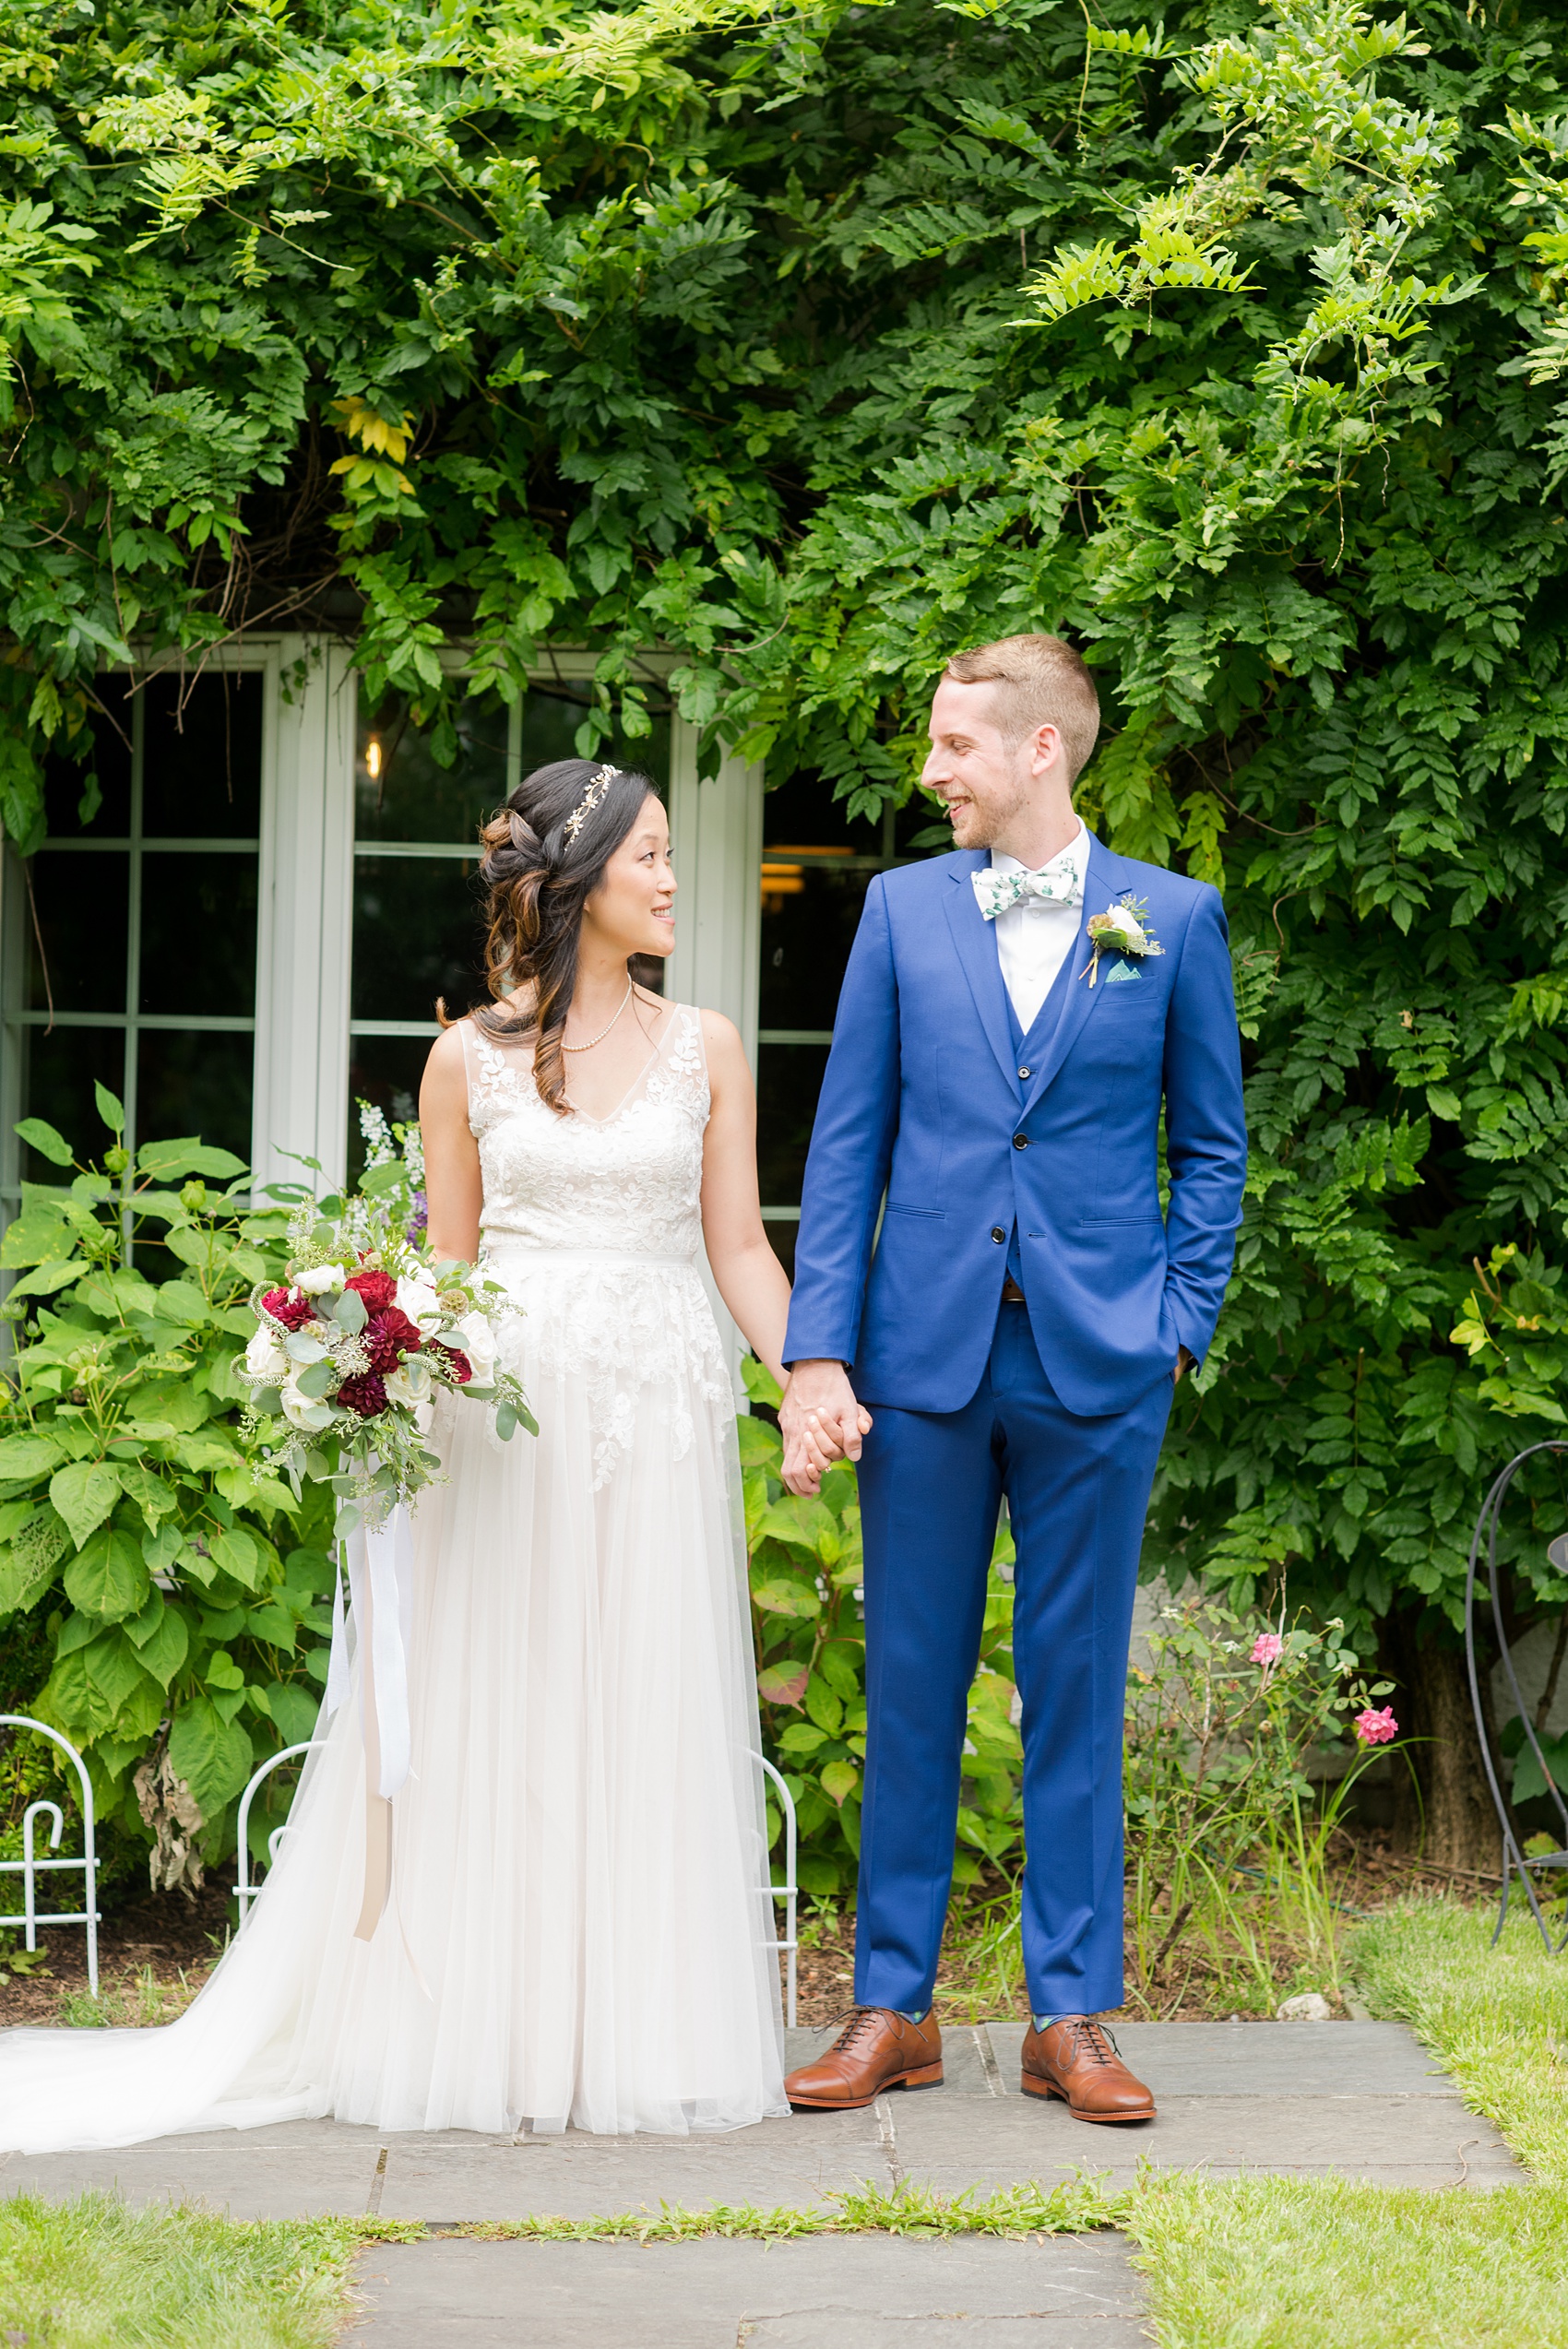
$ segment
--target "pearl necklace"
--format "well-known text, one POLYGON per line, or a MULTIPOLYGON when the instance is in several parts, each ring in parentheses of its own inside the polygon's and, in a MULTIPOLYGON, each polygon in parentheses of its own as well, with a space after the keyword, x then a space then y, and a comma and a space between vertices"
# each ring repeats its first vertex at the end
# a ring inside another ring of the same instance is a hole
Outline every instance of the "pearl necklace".
POLYGON ((616 1024, 633 994, 635 982, 629 979, 626 991, 612 1019, 599 1034, 586 1043, 573 1045, 563 1042, 562 1050, 568 1052, 582 1052, 591 1049, 605 1038, 616 1024))

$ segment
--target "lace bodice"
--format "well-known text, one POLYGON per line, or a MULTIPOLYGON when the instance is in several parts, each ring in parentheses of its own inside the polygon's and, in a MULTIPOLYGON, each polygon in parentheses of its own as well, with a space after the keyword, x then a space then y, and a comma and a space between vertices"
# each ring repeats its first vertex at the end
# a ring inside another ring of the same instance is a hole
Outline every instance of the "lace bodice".
POLYGON ((533 1081, 531 1045, 499 1045, 465 1022, 470 1125, 479 1144, 482 1179, 481 1237, 485 1260, 517 1303, 500 1325, 501 1353, 541 1417, 583 1414, 592 1489, 600 1490, 627 1458, 640 1413, 651 1412, 671 1457, 684 1458, 700 1425, 729 1430, 735 1410, 723 1348, 698 1269, 703 1142, 711 1104, 699 1013, 679 1004, 666 1015, 647 1066, 616 1109, 602 1120, 579 1110, 560 1118, 540 1102, 533 1081))
POLYGON ((487 1251, 517 1246, 676 1257, 695 1263, 700 1242, 700 1195, 704 1133, 709 1111, 709 1093, 699 1013, 678 1004, 666 1014, 648 1063, 616 1109, 601 1120, 579 1110, 560 1118, 540 1100, 533 1082, 531 1044, 499 1045, 471 1023, 464 1023, 470 1124, 479 1145, 483 1187, 481 1230, 487 1251))

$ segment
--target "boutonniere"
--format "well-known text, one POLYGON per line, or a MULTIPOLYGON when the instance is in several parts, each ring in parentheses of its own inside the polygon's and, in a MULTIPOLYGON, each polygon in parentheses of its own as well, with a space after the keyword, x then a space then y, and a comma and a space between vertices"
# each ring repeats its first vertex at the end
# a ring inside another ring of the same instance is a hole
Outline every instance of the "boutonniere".
MULTIPOLYGON (((1147 917, 1146 901, 1127 893, 1104 913, 1090 916, 1086 928, 1094 951, 1086 971, 1091 990, 1097 982, 1099 962, 1102 952, 1142 959, 1164 954, 1147 917)), ((1129 968, 1124 975, 1130 977, 1134 974, 1129 968)))

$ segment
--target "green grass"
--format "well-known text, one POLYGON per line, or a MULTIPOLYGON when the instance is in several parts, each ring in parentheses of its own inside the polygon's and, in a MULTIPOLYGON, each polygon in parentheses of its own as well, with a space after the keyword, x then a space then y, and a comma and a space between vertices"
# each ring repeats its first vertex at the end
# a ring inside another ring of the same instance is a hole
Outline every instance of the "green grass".
POLYGON ((25 2196, 0 2203, 0 2338, 8 2349, 322 2349, 334 2340, 349 2314, 346 2280, 360 2233, 353 2221, 242 2223, 174 2207, 131 2211, 113 2197, 90 2192, 65 2205, 25 2196))
POLYGON ((1549 1958, 1531 1923, 1513 1920, 1498 1950, 1489 1950, 1495 1912, 1416 1897, 1384 1913, 1355 1936, 1349 1962, 1370 2009, 1380 2017, 1407 2021, 1451 2072, 1472 2107, 1494 2122, 1530 2172, 1519 2185, 1492 2189, 1392 2189, 1343 2179, 1146 2180, 1129 2224, 1149 2288, 1159 2349, 1473 2349, 1506 2342, 1532 2349, 1568 2349, 1568 1960, 1549 1958))
MULTIPOLYGON (((1017 2238, 1126 2227, 1137 2199, 1132 2190, 1107 2189, 1094 2177, 1081 2177, 1051 2187, 1030 2183, 992 2191, 944 2194, 912 2180, 891 2193, 868 2181, 860 2188, 829 2192, 826 2208, 719 2206, 695 2212, 662 2203, 657 2215, 645 2212, 573 2220, 540 2215, 511 2221, 476 2222, 442 2231, 486 2239, 666 2242, 711 2236, 768 2240, 815 2235, 876 2232, 924 2238, 980 2234, 1017 2238)), ((398 2239, 418 2237, 417 2226, 398 2239)))
POLYGON ((1207 2185, 1180 2178, 1150 2186, 1132 2222, 1161 2349, 1568 2349, 1568 2194, 1557 2187, 1527 2186, 1490 2190, 1385 2189, 1340 2179, 1261 2179, 1207 2185))
POLYGON ((1472 2107, 1493 2121, 1535 2177, 1545 2184, 1568 2186, 1568 1955, 1549 1957, 1532 1921, 1514 1911, 1499 1948, 1489 1950, 1496 1913, 1491 1906, 1467 1911, 1446 1900, 1408 1900, 1363 1928, 1353 1946, 1352 1963, 1374 2012, 1408 2022, 1443 2060, 1472 2107))

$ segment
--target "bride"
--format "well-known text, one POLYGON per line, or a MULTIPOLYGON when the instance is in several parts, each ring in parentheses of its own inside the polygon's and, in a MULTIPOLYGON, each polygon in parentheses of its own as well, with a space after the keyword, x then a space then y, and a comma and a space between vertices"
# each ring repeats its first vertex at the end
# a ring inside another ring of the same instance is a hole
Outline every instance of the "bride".
POLYGON ((630 957, 671 954, 675 886, 663 807, 644 776, 572 759, 538 769, 483 832, 492 1005, 447 1027, 432 1050, 421 1097, 431 1240, 438 1257, 485 1261, 509 1294, 504 1356, 524 1383, 540 1434, 497 1442, 487 1413, 449 1397, 436 1431, 446 1474, 415 1511, 410 1691, 413 1770, 396 1804, 392 1898, 372 1940, 354 1938, 364 1868, 364 1754, 356 1693, 318 1731, 267 1888, 209 1982, 179 2022, 149 2031, 12 2030, 0 2035, 0 2147, 22 2152, 114 2146, 169 2132, 327 2116, 394 2130, 686 2131, 732 2129, 786 2110, 732 1395, 697 1262, 701 1241, 724 1301, 756 1354, 780 1378, 789 1290, 758 1213, 752 1081, 737 1031, 719 1014, 661 1001, 627 975, 630 957))

